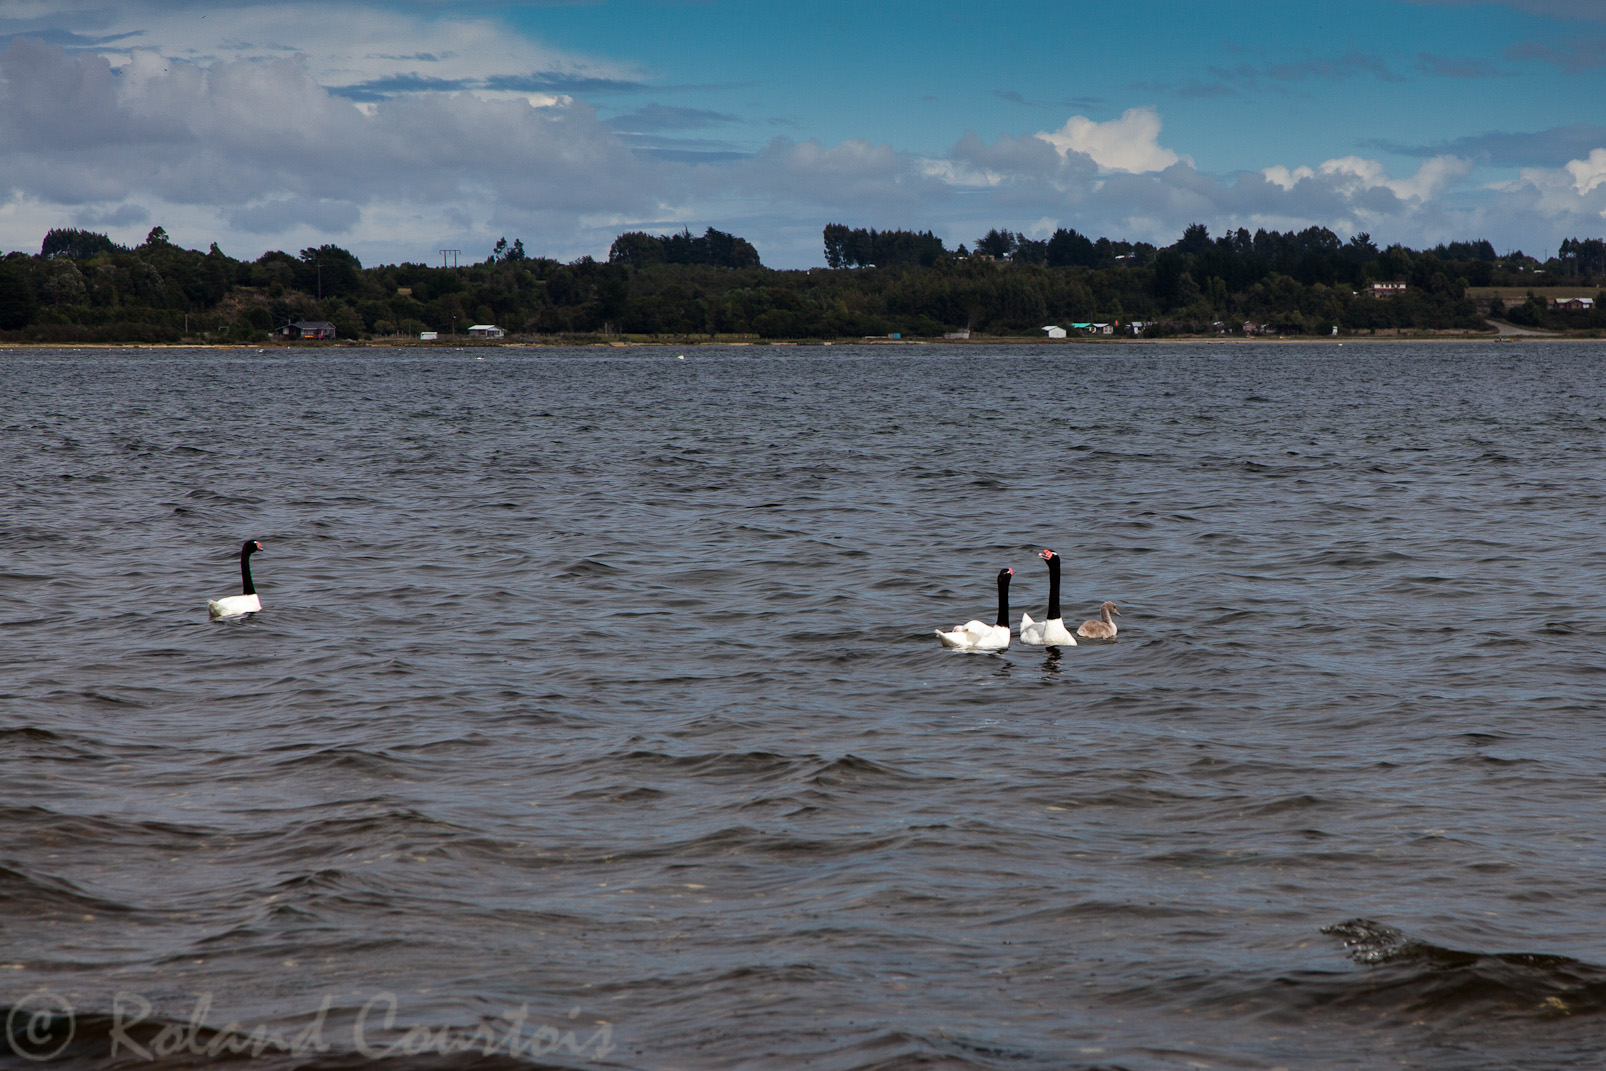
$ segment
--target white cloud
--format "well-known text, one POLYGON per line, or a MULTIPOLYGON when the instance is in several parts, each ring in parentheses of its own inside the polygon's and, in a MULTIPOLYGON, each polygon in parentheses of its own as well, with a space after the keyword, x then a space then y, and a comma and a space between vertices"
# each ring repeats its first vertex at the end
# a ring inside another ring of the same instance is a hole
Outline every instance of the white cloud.
POLYGON ((1592 150, 1586 159, 1569 161, 1564 168, 1573 178, 1573 186, 1580 195, 1587 194, 1606 182, 1606 149, 1599 148, 1592 150))
MULTIPOLYGON (((331 2, 274 2, 270 0, 199 4, 142 0, 110 5, 76 2, 25 5, 9 0, 5 10, 34 33, 70 34, 79 48, 106 57, 116 68, 132 62, 139 49, 156 49, 164 56, 205 66, 231 61, 300 57, 317 83, 337 91, 373 85, 398 89, 476 87, 543 74, 600 80, 638 81, 644 74, 637 66, 555 49, 492 19, 467 17, 440 4, 433 15, 331 2)), ((520 90, 487 90, 488 95, 510 95, 520 90)))
POLYGON ((1261 170, 1268 182, 1290 192, 1304 182, 1319 182, 1344 195, 1353 197, 1370 190, 1387 190, 1403 201, 1426 202, 1440 195, 1452 184, 1467 176, 1472 170, 1471 162, 1448 154, 1424 161, 1412 177, 1392 180, 1381 161, 1352 156, 1329 160, 1315 168, 1300 166, 1291 169, 1284 165, 1275 165, 1261 170))
POLYGON ((1600 236, 1601 219, 1606 218, 1606 150, 1596 149, 1587 158, 1571 160, 1560 169, 1529 168, 1521 170, 1519 179, 1493 187, 1498 191, 1498 202, 1513 207, 1513 213, 1527 217, 1530 227, 1543 233, 1548 231, 1551 238, 1600 236))
POLYGON ((1192 164, 1190 160, 1158 145, 1161 120, 1153 108, 1135 108, 1127 111, 1118 119, 1100 123, 1081 116, 1073 116, 1056 132, 1039 132, 1036 137, 1052 145, 1063 155, 1074 152, 1085 154, 1105 170, 1138 173, 1162 171, 1180 162, 1192 164))
MULTIPOLYGON (((212 231, 233 226, 250 235, 285 232, 300 224, 361 235, 361 210, 378 202, 467 205, 475 218, 489 218, 497 207, 546 220, 545 227, 573 232, 580 212, 628 210, 650 204, 661 180, 583 105, 537 108, 520 98, 482 99, 470 93, 413 94, 360 107, 325 90, 301 58, 192 64, 137 50, 118 73, 104 59, 18 39, 0 57, 0 187, 25 200, 62 206, 57 226, 128 203, 144 205, 156 218, 185 205, 213 210, 212 231)), ((175 239, 209 243, 216 234, 184 235, 168 224, 175 239)))

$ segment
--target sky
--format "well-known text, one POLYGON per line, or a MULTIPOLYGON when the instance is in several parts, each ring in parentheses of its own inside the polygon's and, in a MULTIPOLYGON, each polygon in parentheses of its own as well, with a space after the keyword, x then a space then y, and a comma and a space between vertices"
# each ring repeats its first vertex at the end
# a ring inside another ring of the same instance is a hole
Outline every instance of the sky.
POLYGON ((333 242, 370 264, 485 259, 499 237, 521 240, 531 256, 604 258, 618 233, 718 229, 746 237, 773 268, 820 266, 825 224, 935 231, 952 248, 1001 227, 1042 239, 1061 226, 1096 237, 1170 244, 1193 222, 1222 231, 1318 227, 1416 248, 1478 237, 1543 258, 1567 238, 1606 235, 1606 0, 1123 0, 988 0, 548 0, 272 0, 0 0, 0 249, 36 253, 47 229, 79 226, 134 245, 159 224, 176 243, 246 259, 333 242))

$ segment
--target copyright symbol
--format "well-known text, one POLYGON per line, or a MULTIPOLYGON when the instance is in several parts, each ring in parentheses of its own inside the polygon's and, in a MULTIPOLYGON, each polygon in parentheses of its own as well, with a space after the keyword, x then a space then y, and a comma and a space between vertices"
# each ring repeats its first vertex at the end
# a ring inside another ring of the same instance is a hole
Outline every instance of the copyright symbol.
POLYGON ((28 994, 12 1006, 6 1020, 7 1037, 11 1050, 18 1056, 29 1061, 42 1062, 55 1058, 71 1043, 75 1030, 74 1008, 66 998, 49 990, 40 989, 28 994))

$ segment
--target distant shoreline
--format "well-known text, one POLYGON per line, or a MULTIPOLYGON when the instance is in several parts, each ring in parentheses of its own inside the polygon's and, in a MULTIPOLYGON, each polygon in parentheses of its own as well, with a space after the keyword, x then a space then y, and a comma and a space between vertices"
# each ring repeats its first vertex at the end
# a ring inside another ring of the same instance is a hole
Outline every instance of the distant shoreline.
POLYGON ((179 342, 165 343, 138 342, 118 343, 0 342, 0 351, 204 350, 225 352, 396 350, 430 352, 541 349, 852 349, 895 349, 915 347, 985 347, 1067 349, 1095 347, 1160 346, 1208 346, 1249 347, 1271 345, 1321 345, 1457 343, 1509 344, 1518 343, 1606 343, 1606 335, 1575 333, 1474 334, 1469 332, 1446 334, 1228 337, 1212 336, 1171 336, 1163 338, 1132 338, 1114 337, 1079 339, 989 338, 965 340, 931 339, 870 340, 862 339, 810 340, 584 340, 445 340, 371 339, 315 341, 266 341, 254 343, 179 342))

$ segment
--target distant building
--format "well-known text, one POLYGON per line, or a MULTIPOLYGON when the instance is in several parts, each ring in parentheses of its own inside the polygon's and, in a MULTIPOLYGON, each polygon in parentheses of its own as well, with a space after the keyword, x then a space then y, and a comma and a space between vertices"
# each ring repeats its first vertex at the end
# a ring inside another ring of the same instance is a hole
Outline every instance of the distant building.
POLYGON ((1388 298, 1405 292, 1408 284, 1402 281, 1387 281, 1385 282, 1375 282, 1368 287, 1365 293, 1374 298, 1388 298))
POLYGON ((434 341, 438 339, 438 331, 423 331, 419 333, 419 339, 423 341, 434 341))
POLYGON ((969 340, 971 333, 969 328, 946 333, 943 336, 945 340, 969 340))
POLYGON ((1051 325, 1042 328, 1046 333, 1048 339, 1063 339, 1067 337, 1067 332, 1065 328, 1051 325))
POLYGON ((492 325, 476 325, 468 327, 468 333, 471 338, 503 338, 506 332, 499 327, 492 325))
POLYGON ((1565 311, 1590 311, 1594 309, 1595 303, 1594 299, 1579 297, 1575 298, 1550 298, 1549 306, 1552 310, 1565 311))
POLYGON ((301 321, 289 323, 279 330, 285 338, 300 339, 334 339, 336 335, 336 328, 332 323, 321 321, 301 321))

